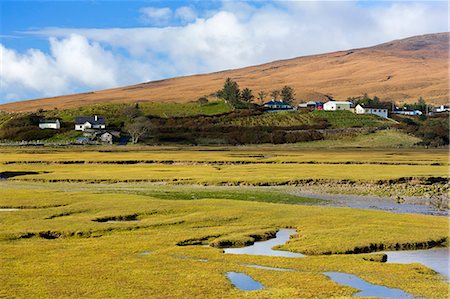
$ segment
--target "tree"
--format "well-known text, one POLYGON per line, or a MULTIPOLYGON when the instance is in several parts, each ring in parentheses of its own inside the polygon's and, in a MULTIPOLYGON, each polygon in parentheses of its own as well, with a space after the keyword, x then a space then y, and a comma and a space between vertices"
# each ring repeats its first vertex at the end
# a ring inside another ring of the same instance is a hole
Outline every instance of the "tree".
POLYGON ((272 98, 272 99, 276 101, 280 95, 280 90, 273 90, 270 95, 272 98))
POLYGON ((243 102, 250 103, 254 97, 253 93, 252 95, 252 90, 251 90, 248 88, 244 88, 241 93, 241 99, 243 102))
POLYGON ((238 84, 230 78, 226 78, 223 88, 217 92, 217 96, 225 101, 234 107, 236 107, 240 102, 240 90, 238 84))
POLYGON ((265 99, 265 97, 269 94, 265 91, 262 91, 258 92, 258 100, 262 106, 263 103, 264 105, 265 99))
POLYGON ((377 105, 381 104, 380 103, 380 99, 376 96, 374 96, 372 100, 372 104, 377 105))
POLYGON ((293 88, 289 86, 285 85, 282 89, 281 92, 281 96, 283 101, 288 103, 291 104, 294 98, 294 95, 295 93, 293 88))
POLYGON ((138 143, 140 139, 147 135, 153 129, 153 125, 147 117, 141 116, 137 118, 132 122, 129 122, 125 124, 125 130, 130 134, 132 141, 133 145, 134 144, 138 143))

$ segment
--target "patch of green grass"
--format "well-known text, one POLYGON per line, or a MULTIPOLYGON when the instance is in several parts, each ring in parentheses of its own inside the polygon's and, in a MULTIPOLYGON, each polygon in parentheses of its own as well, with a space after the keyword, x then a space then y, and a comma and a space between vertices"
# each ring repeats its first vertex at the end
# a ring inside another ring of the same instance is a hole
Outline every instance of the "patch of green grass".
POLYGON ((384 118, 374 115, 362 115, 353 113, 350 111, 321 111, 317 110, 310 113, 313 116, 320 117, 325 119, 331 124, 332 128, 340 128, 363 127, 375 127, 388 125, 393 123, 392 122, 384 118))
POLYGON ((382 130, 367 134, 358 134, 354 136, 344 136, 340 138, 298 143, 295 145, 302 148, 356 148, 400 148, 398 147, 407 148, 413 147, 421 141, 421 139, 398 130, 392 129, 382 130))
POLYGON ((13 115, 14 114, 10 114, 5 112, 0 111, 0 128, 8 121, 10 120, 13 115))
MULTIPOLYGON (((139 103, 139 108, 144 115, 150 115, 162 117, 169 117, 201 115, 210 115, 219 114, 231 111, 231 107, 223 101, 213 101, 202 105, 196 102, 188 103, 139 103)), ((76 116, 85 116, 100 115, 106 118, 109 125, 113 124, 117 126, 128 120, 128 116, 123 113, 128 108, 134 107, 136 104, 100 104, 102 105, 97 105, 61 110, 51 110, 44 112, 45 117, 50 118, 60 117, 63 122, 73 122, 76 116)))
POLYGON ((308 113, 302 113, 295 111, 286 112, 266 113, 260 115, 252 116, 247 116, 229 120, 224 120, 227 122, 223 125, 238 126, 247 127, 264 126, 283 127, 287 127, 305 125, 309 125, 313 123, 313 119, 312 114, 308 113))
POLYGON ((47 142, 56 142, 69 141, 73 141, 77 139, 78 138, 83 136, 83 133, 79 131, 78 131, 73 130, 62 133, 59 133, 55 135, 48 139, 47 138, 47 142))
POLYGON ((290 111, 288 112, 265 113, 260 115, 242 117, 225 121, 227 125, 240 126, 247 127, 262 126, 285 127, 289 127, 314 124, 317 118, 321 118, 327 120, 331 128, 371 127, 376 127, 389 125, 393 123, 381 117, 373 115, 361 115, 353 113, 349 111, 315 111, 307 113, 298 111, 290 111))
POLYGON ((183 186, 150 186, 141 191, 135 191, 128 189, 121 191, 116 190, 116 192, 122 192, 149 196, 160 199, 181 200, 190 200, 211 199, 209 198, 263 202, 279 203, 290 204, 307 204, 324 203, 328 201, 318 199, 302 197, 277 191, 263 191, 256 189, 248 190, 233 190, 222 188, 191 188, 183 186))
POLYGON ((212 101, 206 104, 200 104, 195 102, 189 103, 139 103, 141 109, 145 115, 152 115, 162 117, 178 117, 200 115, 213 115, 225 113, 231 111, 231 107, 222 100, 212 101))

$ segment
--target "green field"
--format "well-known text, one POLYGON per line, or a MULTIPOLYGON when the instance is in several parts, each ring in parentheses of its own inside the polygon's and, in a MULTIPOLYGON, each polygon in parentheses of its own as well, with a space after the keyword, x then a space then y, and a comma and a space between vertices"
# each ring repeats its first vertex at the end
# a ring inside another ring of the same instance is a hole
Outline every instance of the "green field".
POLYGON ((435 272, 419 264, 388 264, 369 260, 367 254, 352 254, 348 253, 381 248, 414 248, 436 244, 448 245, 449 224, 446 217, 393 213, 345 208, 314 206, 319 200, 296 196, 283 189, 264 187, 203 187, 198 185, 247 184, 275 184, 306 179, 343 181, 349 179, 365 185, 372 181, 413 177, 448 177, 448 158, 446 150, 405 149, 389 150, 302 150, 295 147, 264 146, 216 148, 146 147, 59 148, 0 148, 0 174, 34 171, 39 174, 18 175, 0 182, 0 209, 18 209, 0 212, 0 297, 29 298, 45 297, 58 298, 125 298, 309 298, 350 297, 358 290, 335 283, 321 273, 327 271, 339 271, 357 275, 368 282, 401 289, 418 297, 447 298, 449 285, 435 272), (295 228, 298 234, 280 249, 308 254, 304 259, 222 254, 221 244, 244 245, 269 235, 282 228, 295 228), (263 284, 263 290, 248 292, 237 290, 223 274, 229 271, 244 272, 263 284), (299 272, 284 272, 250 268, 246 264, 295 269, 299 272), (153 185, 149 181, 159 181, 165 184, 153 185), (89 184, 93 181, 104 182, 100 184, 89 184))
MULTIPOLYGON (((140 109, 144 115, 149 115, 163 117, 181 117, 197 115, 212 115, 219 114, 231 111, 231 109, 224 101, 213 101, 206 104, 200 104, 196 102, 181 104, 183 103, 158 103, 146 102, 138 103, 140 109)), ((67 122, 73 122, 75 117, 80 116, 101 115, 110 120, 116 122, 118 117, 124 119, 124 110, 127 108, 134 107, 136 104, 103 104, 101 105, 87 106, 83 107, 63 110, 50 110, 45 112, 44 115, 49 118, 54 117, 58 117, 67 122)))
POLYGON ((320 118, 325 119, 330 124, 332 128, 368 127, 374 127, 392 124, 390 121, 374 115, 360 115, 347 111, 316 111, 309 113, 297 111, 290 112, 265 113, 261 115, 244 117, 227 121, 228 125, 247 127, 262 126, 269 126, 286 127, 304 125, 310 125, 314 123, 313 119, 320 118))

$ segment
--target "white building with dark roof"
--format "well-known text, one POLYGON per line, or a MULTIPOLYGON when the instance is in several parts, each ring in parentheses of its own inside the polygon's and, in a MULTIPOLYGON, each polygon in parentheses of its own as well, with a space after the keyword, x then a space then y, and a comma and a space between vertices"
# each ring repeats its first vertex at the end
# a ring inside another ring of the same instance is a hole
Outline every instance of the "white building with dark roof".
POLYGON ((75 122, 75 130, 80 131, 84 131, 87 129, 94 129, 96 130, 101 129, 105 129, 106 127, 105 119, 103 117, 95 115, 94 117, 76 117, 75 122))

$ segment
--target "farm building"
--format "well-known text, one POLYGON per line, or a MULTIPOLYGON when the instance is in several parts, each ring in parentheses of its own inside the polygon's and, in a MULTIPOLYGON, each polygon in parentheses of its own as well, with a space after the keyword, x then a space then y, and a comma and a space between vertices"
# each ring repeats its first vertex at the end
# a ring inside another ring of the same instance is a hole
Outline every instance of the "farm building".
POLYGON ((320 102, 310 101, 306 103, 300 103, 298 106, 299 109, 304 110, 311 110, 309 111, 316 110, 323 110, 323 103, 320 102))
POLYGON ((113 144, 113 136, 112 134, 108 132, 104 132, 104 133, 100 135, 100 139, 102 143, 107 144, 113 144))
POLYGON ((293 110, 293 107, 288 103, 281 100, 277 101, 278 100, 272 100, 268 102, 264 104, 263 103, 263 107, 270 111, 280 111, 293 110))
POLYGON ((433 109, 433 112, 439 113, 446 112, 450 112, 450 107, 445 105, 441 105, 440 107, 435 107, 437 108, 433 109))
POLYGON ((60 129, 61 127, 60 121, 57 119, 55 120, 41 120, 39 123, 39 128, 42 129, 60 129))
POLYGON ((380 107, 372 106, 365 106, 358 104, 355 108, 355 113, 358 114, 372 114, 377 115, 381 117, 387 118, 388 116, 388 109, 380 107))
POLYGON ((420 110, 395 110, 391 112, 394 114, 406 115, 415 116, 419 116, 423 114, 420 110))
POLYGON ((94 117, 77 117, 75 120, 75 130, 80 131, 84 131, 87 129, 105 129, 106 125, 105 123, 105 119, 103 117, 95 115, 94 117))
POLYGON ((323 110, 330 111, 345 110, 349 110, 351 109, 352 103, 351 102, 343 101, 330 101, 323 104, 323 110))

